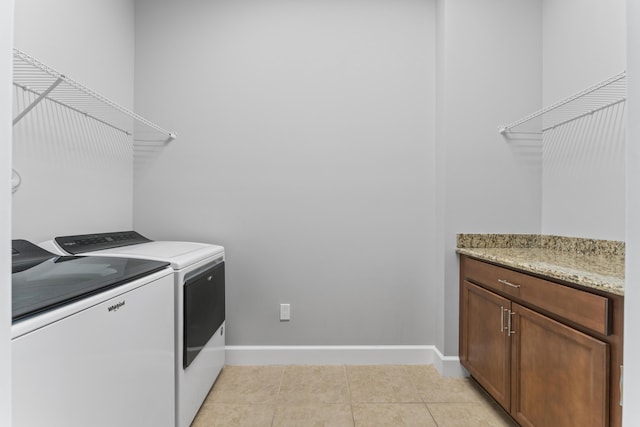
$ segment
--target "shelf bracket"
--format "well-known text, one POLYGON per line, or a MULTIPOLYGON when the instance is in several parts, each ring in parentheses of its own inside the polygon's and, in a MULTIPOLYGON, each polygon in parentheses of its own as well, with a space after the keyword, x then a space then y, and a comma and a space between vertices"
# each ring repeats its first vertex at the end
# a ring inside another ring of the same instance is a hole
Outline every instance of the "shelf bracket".
MULTIPOLYGON (((63 81, 63 77, 58 77, 54 83, 50 86, 42 93, 13 120, 13 126, 14 126, 39 103, 48 96, 48 94, 52 91, 63 81)), ((23 91, 29 88, 23 87, 23 91)))

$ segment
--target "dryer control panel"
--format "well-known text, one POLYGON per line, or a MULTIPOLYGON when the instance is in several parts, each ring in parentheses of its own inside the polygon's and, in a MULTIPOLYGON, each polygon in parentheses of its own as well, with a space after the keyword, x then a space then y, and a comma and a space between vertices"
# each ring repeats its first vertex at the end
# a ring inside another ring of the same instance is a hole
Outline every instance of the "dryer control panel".
POLYGON ((63 250, 73 255, 125 246, 151 242, 151 240, 134 231, 123 231, 119 232, 115 232, 56 237, 54 240, 63 250))

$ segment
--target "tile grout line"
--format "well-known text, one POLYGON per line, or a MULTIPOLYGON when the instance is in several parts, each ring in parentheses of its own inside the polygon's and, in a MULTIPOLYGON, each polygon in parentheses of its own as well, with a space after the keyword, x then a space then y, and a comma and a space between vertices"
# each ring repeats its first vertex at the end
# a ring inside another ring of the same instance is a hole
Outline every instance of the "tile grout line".
MULTIPOLYGON (((429 407, 427 400, 421 392, 416 383, 416 381, 409 371, 409 375, 410 381, 416 390, 427 412, 433 421, 436 427, 440 427, 430 408, 429 407)), ((407 369, 409 368, 404 368, 407 369)))
POLYGON ((273 415, 272 413, 271 427, 274 427, 275 419, 278 406, 278 402, 280 397, 280 394, 284 378, 285 371, 287 366, 283 365, 282 367, 282 371, 280 381, 278 386, 278 390, 276 394, 276 398, 274 404, 273 415))
POLYGON ((349 401, 349 405, 351 412, 352 418, 352 422, 354 427, 356 426, 355 417, 353 407, 353 402, 351 394, 351 389, 349 380, 347 372, 347 367, 346 365, 342 365, 345 379, 347 387, 347 392, 349 401))
MULTIPOLYGON (((409 371, 408 373, 410 381, 416 390, 423 404, 429 415, 433 421, 436 427, 439 427, 439 424, 434 415, 429 407, 427 400, 421 392, 416 384, 416 381, 409 371)), ((406 368, 404 369, 410 369, 408 368, 404 367, 406 368)))

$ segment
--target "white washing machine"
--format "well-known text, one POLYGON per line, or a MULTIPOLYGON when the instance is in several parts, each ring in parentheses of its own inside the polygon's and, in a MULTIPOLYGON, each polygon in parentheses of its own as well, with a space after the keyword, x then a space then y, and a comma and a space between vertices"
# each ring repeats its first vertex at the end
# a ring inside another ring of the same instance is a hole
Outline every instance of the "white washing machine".
POLYGON ((175 409, 173 403, 175 378, 172 371, 175 364, 173 325, 173 288, 172 271, 166 262, 110 257, 97 258, 54 255, 25 240, 13 240, 12 245, 12 325, 11 329, 12 375, 12 419, 15 427, 48 426, 72 427, 125 425, 170 427, 174 425, 175 409))
POLYGON ((168 262, 174 271, 175 319, 175 399, 176 427, 186 427, 190 425, 225 363, 225 255, 223 246, 191 242, 165 241, 152 241, 133 231, 57 237, 53 241, 43 242, 41 246, 51 251, 64 254, 136 258, 168 262))

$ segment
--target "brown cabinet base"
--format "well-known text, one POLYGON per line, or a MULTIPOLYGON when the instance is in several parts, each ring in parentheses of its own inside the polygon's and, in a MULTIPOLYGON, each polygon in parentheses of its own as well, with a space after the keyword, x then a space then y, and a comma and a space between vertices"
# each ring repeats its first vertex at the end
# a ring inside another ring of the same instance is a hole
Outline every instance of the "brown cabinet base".
POLYGON ((621 426, 620 387, 620 368, 622 364, 623 298, 619 296, 585 289, 569 284, 554 282, 463 256, 460 263, 460 336, 459 349, 461 363, 478 383, 522 426, 621 426), (567 301, 556 301, 559 294, 572 297, 567 301), (574 303, 579 317, 570 310, 574 303), (503 284, 503 276, 509 278, 507 286, 503 284), (583 317, 589 320, 581 323, 575 320, 583 317), (558 292, 553 286, 563 287, 558 292), (527 295, 536 295, 528 300, 527 295))

